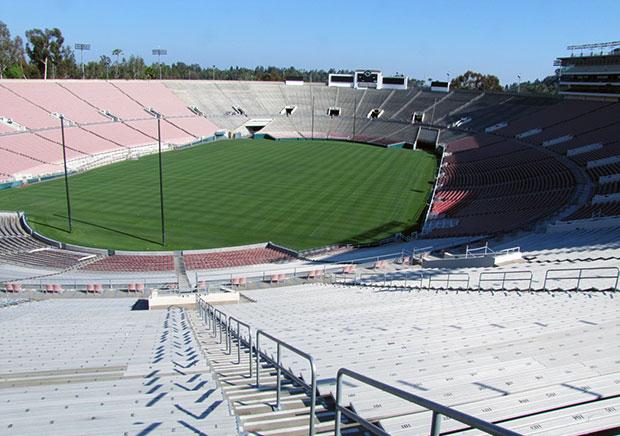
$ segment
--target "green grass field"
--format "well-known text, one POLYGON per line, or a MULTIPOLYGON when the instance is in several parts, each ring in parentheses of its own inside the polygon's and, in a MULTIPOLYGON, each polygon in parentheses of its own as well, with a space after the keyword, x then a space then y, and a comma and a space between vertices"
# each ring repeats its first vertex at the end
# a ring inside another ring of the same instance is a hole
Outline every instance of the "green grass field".
POLYGON ((192 249, 248 244, 270 240, 298 250, 342 242, 368 242, 380 239, 410 227, 419 219, 431 190, 437 163, 434 156, 426 152, 375 147, 363 144, 328 141, 298 141, 239 140, 217 142, 163 154, 167 245, 161 246, 159 199, 158 160, 156 155, 103 167, 70 178, 73 212, 73 233, 68 233, 67 226, 64 181, 59 179, 23 188, 0 191, 0 210, 23 210, 27 212, 30 224, 42 234, 61 241, 94 247, 131 250, 192 249))

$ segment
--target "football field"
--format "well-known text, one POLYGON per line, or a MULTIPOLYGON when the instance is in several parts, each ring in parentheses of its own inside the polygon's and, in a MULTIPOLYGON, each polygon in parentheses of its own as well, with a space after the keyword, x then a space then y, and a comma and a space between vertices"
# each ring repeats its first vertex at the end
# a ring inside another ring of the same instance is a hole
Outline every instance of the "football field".
POLYGON ((0 210, 21 210, 26 212, 30 223, 36 230, 49 237, 66 242, 95 247, 128 250, 157 250, 210 248, 271 241, 297 250, 337 243, 368 243, 413 227, 418 221, 432 190, 437 161, 434 155, 420 151, 381 148, 368 145, 333 141, 261 140, 236 140, 215 142, 163 154, 165 213, 167 244, 161 245, 158 155, 153 155, 96 169, 69 178, 73 217, 73 232, 68 232, 64 182, 63 178, 22 188, 0 191, 0 210))

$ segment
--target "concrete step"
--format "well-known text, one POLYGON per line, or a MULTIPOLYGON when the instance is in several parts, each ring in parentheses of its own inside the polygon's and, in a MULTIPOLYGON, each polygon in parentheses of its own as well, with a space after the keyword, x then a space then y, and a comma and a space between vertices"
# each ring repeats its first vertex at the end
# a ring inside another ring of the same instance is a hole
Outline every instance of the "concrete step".
MULTIPOLYGON (((242 425, 243 430, 249 432, 254 432, 259 431, 263 433, 266 431, 299 426, 309 425, 310 415, 307 413, 294 416, 276 417, 269 417, 261 420, 245 422, 242 425)), ((333 421, 334 412, 325 411, 315 414, 317 415, 324 415, 325 420, 331 418, 333 421)), ((323 417, 318 416, 318 420, 323 417)), ((318 423, 315 417, 315 423, 318 423)))
MULTIPOLYGON (((276 390, 272 389, 263 391, 259 389, 253 388, 241 393, 235 393, 231 395, 225 395, 231 401, 239 399, 246 399, 269 398, 276 398, 276 390)), ((280 393, 281 397, 293 395, 306 392, 302 389, 297 387, 283 387, 280 393)))
MULTIPOLYGON (((235 395, 239 393, 247 392, 251 390, 262 391, 275 391, 277 386, 275 382, 267 384, 262 382, 259 388, 256 388, 255 384, 250 384, 243 386, 233 385, 225 386, 221 386, 221 390, 228 395, 235 395)), ((290 388, 292 385, 292 381, 284 379, 281 382, 281 386, 284 390, 284 388, 290 388)))
MULTIPOLYGON (((234 409, 236 409, 240 405, 246 405, 272 403, 276 402, 275 391, 271 397, 262 398, 242 399, 230 400, 234 409)), ((307 399, 307 395, 305 393, 301 393, 281 397, 281 401, 296 400, 307 399)))
MULTIPOLYGON (((281 408, 281 410, 273 410, 268 412, 254 413, 251 415, 243 415, 239 417, 242 422, 247 423, 256 421, 260 421, 271 418, 276 418, 290 416, 308 415, 310 412, 310 407, 304 407, 285 408, 281 408)), ((315 408, 316 413, 325 412, 328 410, 322 405, 318 404, 315 408)))
MULTIPOLYGON (((238 417, 248 415, 272 412, 274 411, 273 403, 267 402, 257 402, 253 404, 234 405, 235 413, 238 417)), ((306 406, 307 400, 306 398, 295 398, 291 399, 281 399, 281 410, 292 409, 298 409, 306 406)))

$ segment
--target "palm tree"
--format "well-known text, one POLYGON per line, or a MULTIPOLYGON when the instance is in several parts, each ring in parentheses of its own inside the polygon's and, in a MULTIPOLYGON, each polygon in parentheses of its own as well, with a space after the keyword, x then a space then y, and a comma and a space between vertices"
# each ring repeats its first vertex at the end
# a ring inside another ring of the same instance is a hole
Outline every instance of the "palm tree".
POLYGON ((116 61, 116 73, 117 79, 119 76, 119 60, 120 56, 123 52, 122 49, 117 48, 112 51, 112 55, 115 56, 116 56, 117 60, 116 61))

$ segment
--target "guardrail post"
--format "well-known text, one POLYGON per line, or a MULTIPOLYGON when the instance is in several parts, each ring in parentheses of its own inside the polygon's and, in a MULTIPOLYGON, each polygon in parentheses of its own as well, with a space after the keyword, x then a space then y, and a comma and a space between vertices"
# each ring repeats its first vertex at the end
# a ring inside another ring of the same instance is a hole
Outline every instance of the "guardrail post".
POLYGON ((256 345, 255 349, 256 357, 256 387, 259 388, 260 386, 260 351, 259 345, 260 331, 257 331, 256 336, 256 345))
POLYGON ((277 371, 276 380, 276 410, 280 410, 281 406, 281 391, 280 393, 281 387, 281 348, 280 343, 277 343, 277 358, 276 373, 277 371))
POLYGON ((431 430, 430 435, 433 436, 438 436, 440 435, 441 415, 435 411, 433 411, 432 416, 431 430))
POLYGON ((336 394, 335 417, 335 436, 341 436, 341 414, 340 405, 342 398, 342 374, 338 372, 337 379, 336 394))

